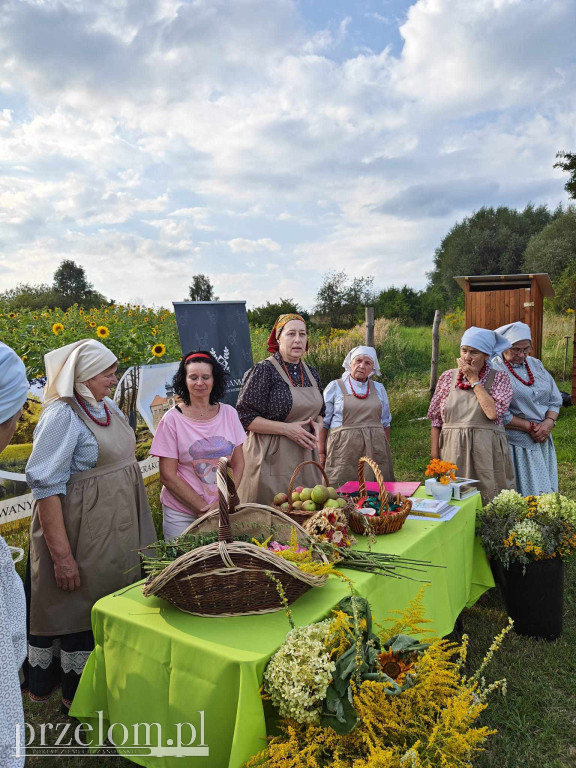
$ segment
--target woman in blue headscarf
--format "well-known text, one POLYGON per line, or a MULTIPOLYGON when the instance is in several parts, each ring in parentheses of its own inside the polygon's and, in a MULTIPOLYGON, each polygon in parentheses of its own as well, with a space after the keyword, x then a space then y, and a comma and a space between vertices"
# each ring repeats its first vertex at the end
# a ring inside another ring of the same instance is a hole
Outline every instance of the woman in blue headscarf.
POLYGON ((510 407, 503 420, 515 470, 518 491, 524 496, 558 492, 558 476, 556 455, 551 432, 556 424, 562 402, 562 396, 550 373, 545 368, 541 361, 531 356, 532 340, 530 326, 521 322, 514 322, 497 329, 511 344, 510 348, 490 360, 494 369, 509 373, 513 391, 513 396, 510 407))
POLYGON ((477 480, 483 503, 487 503, 503 489, 515 489, 515 476, 502 419, 508 410, 512 396, 512 387, 507 374, 493 369, 489 364, 490 357, 503 351, 511 346, 508 340, 491 330, 471 326, 463 335, 456 369, 445 371, 439 379, 428 413, 431 423, 431 457, 456 464, 460 476, 477 480))
MULTIPOLYGON (((10 548, 0 535, 0 765, 7 768, 21 768, 24 764, 24 757, 14 757, 16 725, 20 725, 20 733, 24 735, 24 720, 18 672, 26 656, 26 609, 23 585, 14 568, 10 548)), ((0 453, 8 445, 14 433, 28 393, 28 383, 23 363, 13 350, 0 342, 0 453)))

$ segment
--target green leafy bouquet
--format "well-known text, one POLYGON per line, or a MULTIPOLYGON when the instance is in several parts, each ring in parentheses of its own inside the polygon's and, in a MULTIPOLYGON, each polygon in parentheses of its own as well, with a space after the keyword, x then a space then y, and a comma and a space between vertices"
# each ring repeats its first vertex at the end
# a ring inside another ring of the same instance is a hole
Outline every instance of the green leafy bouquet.
POLYGON ((526 565, 533 561, 557 557, 564 559, 576 552, 576 502, 556 493, 524 497, 515 491, 505 490, 495 497, 491 503, 484 507, 478 518, 478 531, 487 554, 492 558, 499 560, 505 568, 516 562, 526 565))

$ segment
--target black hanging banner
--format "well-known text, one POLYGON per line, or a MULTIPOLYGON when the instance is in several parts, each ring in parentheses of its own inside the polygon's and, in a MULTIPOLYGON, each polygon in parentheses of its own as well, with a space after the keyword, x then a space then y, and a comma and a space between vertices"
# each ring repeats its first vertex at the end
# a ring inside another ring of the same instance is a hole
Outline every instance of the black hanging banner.
POLYGON ((183 354, 200 349, 208 350, 221 363, 228 375, 227 391, 222 401, 235 407, 244 373, 253 365, 253 359, 245 301, 214 301, 190 302, 173 302, 179 336, 183 354))

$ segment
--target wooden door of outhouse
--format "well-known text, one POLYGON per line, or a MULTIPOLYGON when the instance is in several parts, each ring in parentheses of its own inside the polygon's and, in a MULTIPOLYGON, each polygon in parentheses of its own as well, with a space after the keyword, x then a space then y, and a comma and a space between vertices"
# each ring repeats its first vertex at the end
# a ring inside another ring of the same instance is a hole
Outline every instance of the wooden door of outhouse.
POLYGON ((533 356, 540 359, 542 347, 543 299, 554 295, 554 291, 548 275, 544 273, 537 274, 513 275, 461 276, 454 278, 465 292, 466 320, 466 327, 475 326, 494 330, 503 325, 518 321, 524 322, 531 327, 533 356))

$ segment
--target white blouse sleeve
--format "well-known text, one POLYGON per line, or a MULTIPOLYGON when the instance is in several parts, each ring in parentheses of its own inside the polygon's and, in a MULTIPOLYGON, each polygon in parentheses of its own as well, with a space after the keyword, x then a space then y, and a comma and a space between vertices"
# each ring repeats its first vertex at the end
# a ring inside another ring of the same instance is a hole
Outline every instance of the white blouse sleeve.
POLYGON ((390 426, 392 420, 390 408, 386 390, 383 384, 378 382, 374 382, 377 394, 382 404, 382 414, 381 419, 382 425, 386 428, 390 426))
POLYGON ((337 406, 336 401, 339 388, 337 380, 332 380, 326 387, 323 394, 325 403, 325 414, 323 420, 323 427, 326 429, 330 429, 332 424, 333 418, 337 411, 337 406))

